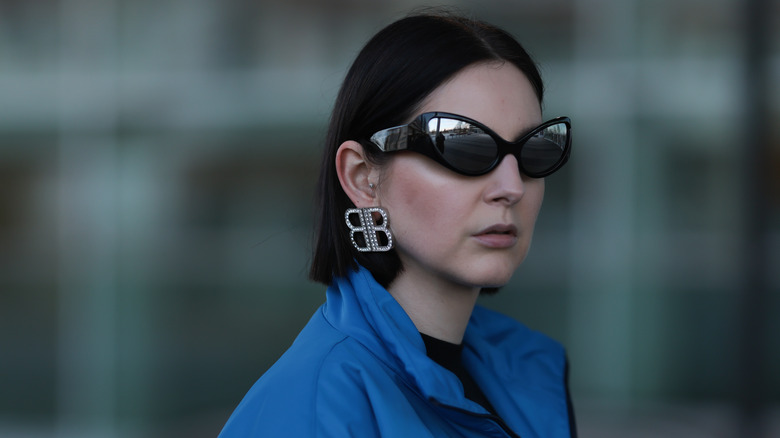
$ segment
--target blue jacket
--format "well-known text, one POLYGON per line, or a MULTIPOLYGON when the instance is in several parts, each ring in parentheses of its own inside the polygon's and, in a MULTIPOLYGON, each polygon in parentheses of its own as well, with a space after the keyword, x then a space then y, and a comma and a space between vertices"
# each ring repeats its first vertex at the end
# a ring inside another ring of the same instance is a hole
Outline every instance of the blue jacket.
POLYGON ((524 438, 557 438, 571 436, 565 379, 566 355, 559 344, 507 317, 478 306, 474 310, 464 337, 463 362, 500 417, 493 416, 480 405, 466 398, 459 378, 427 357, 423 341, 415 326, 399 304, 363 267, 346 278, 338 278, 327 291, 327 301, 314 315, 285 354, 256 382, 228 420, 219 437, 335 437, 502 437, 518 435, 524 438))

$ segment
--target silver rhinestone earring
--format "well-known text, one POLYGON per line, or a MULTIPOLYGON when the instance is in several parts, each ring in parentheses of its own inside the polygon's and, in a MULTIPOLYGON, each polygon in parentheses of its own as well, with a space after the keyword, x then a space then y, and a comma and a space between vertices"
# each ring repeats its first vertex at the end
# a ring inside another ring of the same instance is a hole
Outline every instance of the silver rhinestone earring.
POLYGON ((385 252, 391 250, 393 246, 393 241, 392 234, 389 228, 389 221, 387 211, 380 207, 370 207, 366 208, 351 208, 346 210, 345 215, 346 224, 350 230, 350 239, 353 246, 360 252, 385 252), (362 235, 365 245, 362 247, 355 237, 356 233, 362 235), (382 244, 377 233, 383 233, 386 239, 386 243, 382 244), (381 217, 379 224, 374 220, 373 213, 379 213, 381 217), (354 224, 350 217, 357 214, 359 225, 354 224))

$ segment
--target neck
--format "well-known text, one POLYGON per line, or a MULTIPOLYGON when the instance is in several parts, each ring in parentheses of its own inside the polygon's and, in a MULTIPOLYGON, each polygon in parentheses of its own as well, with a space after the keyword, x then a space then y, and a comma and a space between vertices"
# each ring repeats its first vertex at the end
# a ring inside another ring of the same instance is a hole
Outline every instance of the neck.
POLYGON ((392 283, 388 289, 390 293, 402 307, 415 325, 418 331, 435 338, 455 344, 461 344, 470 317, 480 292, 480 288, 466 287, 447 282, 425 281, 426 276, 418 277, 413 272, 403 271, 392 283))

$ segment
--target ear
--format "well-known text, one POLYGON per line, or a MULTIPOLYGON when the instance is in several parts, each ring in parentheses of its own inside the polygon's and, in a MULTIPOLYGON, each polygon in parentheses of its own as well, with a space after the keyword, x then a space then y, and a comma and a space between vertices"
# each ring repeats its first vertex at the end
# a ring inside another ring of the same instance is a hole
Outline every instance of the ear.
POLYGON ((335 164, 338 177, 341 185, 344 191, 356 207, 363 208, 377 205, 374 190, 370 185, 370 183, 376 184, 377 170, 375 166, 371 165, 366 158, 364 150, 361 144, 355 141, 350 140, 341 144, 336 154, 335 164))

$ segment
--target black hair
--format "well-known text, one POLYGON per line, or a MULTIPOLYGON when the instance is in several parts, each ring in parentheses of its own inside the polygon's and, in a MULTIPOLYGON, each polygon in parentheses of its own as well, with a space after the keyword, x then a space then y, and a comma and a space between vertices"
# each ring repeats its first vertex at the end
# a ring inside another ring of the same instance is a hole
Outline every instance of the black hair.
POLYGON ((381 253, 359 252, 352 245, 344 216, 346 209, 355 207, 341 187, 335 167, 336 152, 343 141, 354 140, 362 144, 367 160, 380 166, 389 158, 368 141, 373 133, 386 128, 407 123, 427 96, 446 81, 468 66, 484 62, 508 62, 517 67, 530 82, 541 104, 543 97, 543 83, 535 63, 523 47, 507 32, 491 24, 454 14, 426 12, 405 17, 387 26, 370 39, 351 65, 338 94, 329 124, 315 199, 316 213, 315 240, 310 279, 329 285, 335 276, 346 276, 350 269, 356 269, 358 263, 370 271, 379 283, 387 287, 403 268, 395 249, 381 253))

